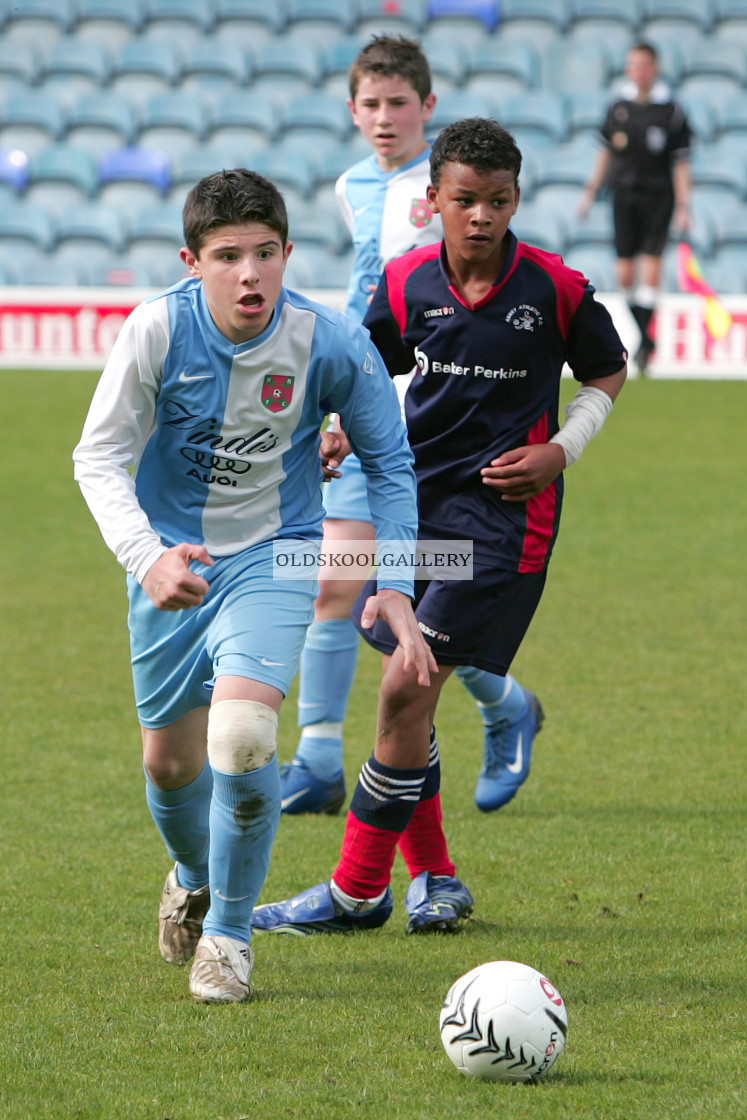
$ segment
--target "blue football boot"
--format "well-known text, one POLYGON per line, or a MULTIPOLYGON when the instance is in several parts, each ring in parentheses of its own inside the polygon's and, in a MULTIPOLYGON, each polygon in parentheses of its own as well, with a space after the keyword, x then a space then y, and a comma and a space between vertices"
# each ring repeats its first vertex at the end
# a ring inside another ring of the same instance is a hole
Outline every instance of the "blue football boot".
POLYGON ((531 692, 524 690, 528 706, 524 715, 514 720, 501 720, 485 729, 484 762, 475 787, 475 801, 478 809, 487 812, 498 809, 512 799, 529 774, 533 738, 541 729, 544 719, 544 712, 537 698, 531 692))
POLYGON ((458 927, 459 919, 468 916, 471 912, 474 901, 472 894, 458 878, 449 876, 435 876, 425 870, 411 881, 406 894, 405 903, 408 919, 405 929, 406 934, 444 931, 453 933, 458 927))
POLYGON ((345 788, 344 775, 342 771, 331 781, 317 778, 302 760, 294 758, 291 763, 281 764, 280 771, 281 801, 281 812, 288 815, 306 813, 334 815, 338 813, 345 799, 345 788))
POLYGON ((391 915, 393 907, 392 889, 387 888, 385 895, 375 907, 363 913, 350 912, 342 908, 333 898, 329 882, 323 882, 287 900, 255 907, 251 917, 251 928, 255 930, 299 936, 336 932, 347 933, 357 929, 372 929, 383 925, 391 915))

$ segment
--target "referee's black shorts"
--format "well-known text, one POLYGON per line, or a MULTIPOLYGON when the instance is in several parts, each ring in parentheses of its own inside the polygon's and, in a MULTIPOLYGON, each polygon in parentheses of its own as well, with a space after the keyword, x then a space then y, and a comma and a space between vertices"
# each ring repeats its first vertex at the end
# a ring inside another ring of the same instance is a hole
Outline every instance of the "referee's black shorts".
POLYGON ((615 251, 618 258, 629 259, 641 254, 658 257, 662 255, 668 238, 668 233, 674 207, 674 194, 668 184, 664 189, 655 191, 626 188, 616 188, 613 199, 613 216, 615 251))
MULTIPOLYGON (((473 666, 495 674, 505 675, 525 635, 539 603, 545 585, 547 569, 536 573, 520 573, 481 564, 473 560, 473 580, 442 580, 416 581, 414 600, 418 624, 437 661, 444 664, 473 666)), ((352 620, 367 642, 382 653, 392 655, 398 643, 388 625, 378 619, 371 629, 361 629, 360 618, 366 599, 377 592, 376 580, 369 580, 361 592, 352 610, 352 620)))

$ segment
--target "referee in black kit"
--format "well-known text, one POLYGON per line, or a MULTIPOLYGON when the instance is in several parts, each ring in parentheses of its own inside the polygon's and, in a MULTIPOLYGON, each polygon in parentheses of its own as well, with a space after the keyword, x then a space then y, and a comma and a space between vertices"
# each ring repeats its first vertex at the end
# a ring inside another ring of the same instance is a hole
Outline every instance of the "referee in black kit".
POLYGON ((648 332, 660 284, 661 257, 668 238, 670 222, 675 233, 683 234, 689 228, 690 162, 691 133, 685 112, 658 74, 658 59, 655 47, 640 41, 628 50, 625 69, 626 81, 617 98, 610 104, 600 135, 602 145, 579 202, 578 215, 583 219, 601 187, 608 187, 611 193, 618 281, 641 333, 641 342, 634 358, 640 374, 645 372, 655 345, 648 332))

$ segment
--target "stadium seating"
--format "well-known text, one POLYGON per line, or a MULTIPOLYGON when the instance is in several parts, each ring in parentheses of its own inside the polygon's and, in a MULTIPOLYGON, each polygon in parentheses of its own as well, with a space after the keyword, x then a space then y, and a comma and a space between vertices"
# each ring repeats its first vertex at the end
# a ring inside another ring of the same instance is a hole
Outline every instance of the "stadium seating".
POLYGON ((28 170, 27 200, 47 209, 52 213, 58 215, 72 205, 81 205, 94 196, 98 186, 98 176, 95 160, 86 152, 62 143, 44 149, 31 159, 28 170))
MULTIPOLYGON (((334 183, 341 172, 369 152, 346 108, 349 64, 371 35, 385 32, 419 37, 430 60, 438 103, 426 133, 432 139, 444 125, 466 116, 489 115, 510 127, 523 151, 521 216, 538 243, 564 247, 571 262, 587 262, 614 287, 607 200, 603 199, 583 227, 572 216, 611 93, 622 78, 626 50, 636 37, 649 38, 659 49, 661 70, 686 108, 694 132, 692 242, 706 265, 718 257, 724 266, 718 277, 744 291, 744 271, 735 267, 747 205, 747 0, 500 0, 321 0, 9 0, 0 7, 0 204, 11 213, 16 233, 0 233, 0 279, 37 275, 45 252, 56 262, 51 277, 77 276, 82 283, 122 283, 128 267, 139 283, 169 283, 183 272, 173 240, 126 235, 115 251, 90 233, 76 265, 74 237, 65 232, 55 250, 58 222, 79 205, 115 204, 125 231, 147 198, 158 209, 179 208, 195 180, 222 167, 248 165, 277 179, 297 224, 294 278, 319 276, 346 287, 350 240, 334 204, 334 183), (97 167, 135 157, 160 162, 161 176, 103 181, 97 167), (40 219, 40 246, 20 219, 23 203, 40 219), (732 242, 719 240, 729 223, 735 231, 732 242)), ((664 282, 677 282, 670 264, 664 282)))
POLYGON ((55 238, 55 223, 47 210, 23 200, 17 200, 0 208, 0 242, 6 251, 16 248, 31 248, 45 253, 53 249, 55 238))

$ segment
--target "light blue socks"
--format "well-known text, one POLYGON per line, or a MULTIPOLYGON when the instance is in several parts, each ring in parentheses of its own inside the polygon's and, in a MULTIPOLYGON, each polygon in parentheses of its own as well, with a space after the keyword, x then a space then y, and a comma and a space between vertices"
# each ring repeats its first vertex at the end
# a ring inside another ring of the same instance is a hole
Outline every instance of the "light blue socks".
POLYGON ((203 925, 203 933, 212 936, 226 936, 249 942, 251 913, 266 877, 272 845, 279 820, 281 795, 277 759, 256 770, 242 774, 229 774, 213 770, 214 787, 210 815, 210 837, 209 875, 211 904, 203 925))
POLYGON ((527 702, 524 691, 515 679, 509 674, 502 676, 469 666, 461 666, 456 669, 456 674, 477 702, 484 727, 493 726, 496 722, 505 720, 513 721, 521 717, 527 711, 527 702))
POLYGON ((359 636, 351 618, 314 621, 308 630, 305 645, 301 656, 298 701, 298 723, 302 730, 295 757, 305 763, 315 776, 327 782, 339 777, 343 769, 343 725, 348 697, 354 679, 359 645, 359 636))
POLYGON ((188 890, 196 890, 208 883, 209 816, 213 779, 211 768, 207 762, 202 771, 191 783, 177 790, 161 790, 153 783, 145 769, 146 789, 146 801, 155 824, 166 846, 169 856, 178 863, 177 876, 180 885, 188 890))

